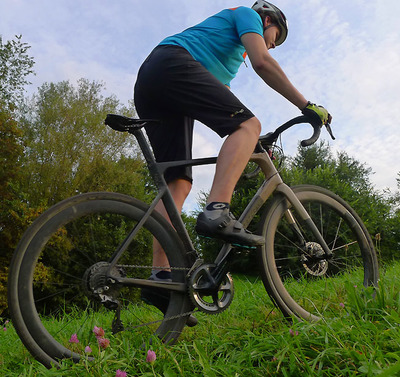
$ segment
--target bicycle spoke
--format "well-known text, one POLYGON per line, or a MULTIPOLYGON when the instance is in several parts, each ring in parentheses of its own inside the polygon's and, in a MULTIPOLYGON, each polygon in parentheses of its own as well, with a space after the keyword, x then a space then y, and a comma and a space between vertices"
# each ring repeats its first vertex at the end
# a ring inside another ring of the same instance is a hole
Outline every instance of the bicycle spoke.
POLYGON ((268 255, 273 252, 273 258, 263 259, 265 268, 270 271, 265 277, 266 285, 270 284, 275 289, 269 291, 285 314, 289 316, 296 315, 305 319, 336 316, 337 304, 346 300, 345 281, 351 281, 355 285, 361 285, 366 281, 370 282, 377 279, 376 261, 374 252, 367 240, 367 235, 357 219, 352 217, 351 210, 341 202, 337 201, 329 191, 311 186, 299 187, 296 194, 321 234, 332 253, 330 257, 325 257, 325 252, 306 223, 297 217, 297 212, 291 209, 291 217, 285 216, 287 208, 284 200, 275 199, 276 206, 264 222, 269 225, 266 229, 266 244, 264 252, 268 255), (306 245, 299 243, 301 238, 305 239, 306 245), (300 229, 302 236, 297 235, 300 229), (291 226, 295 220, 296 226, 291 226))
POLYGON ((168 296, 164 315, 158 308, 142 301, 140 288, 122 285, 117 281, 144 281, 149 278, 152 268, 152 242, 155 237, 165 250, 172 272, 172 282, 186 287, 185 277, 189 268, 182 246, 177 241, 170 227, 166 231, 159 221, 166 221, 159 215, 149 217, 121 255, 120 264, 112 266, 108 261, 141 218, 148 206, 131 198, 126 203, 126 197, 110 193, 80 195, 77 200, 73 198, 70 205, 63 205, 62 211, 55 210, 54 215, 45 215, 47 220, 42 222, 27 245, 24 259, 19 272, 20 284, 29 288, 19 291, 19 302, 26 327, 34 340, 43 351, 53 358, 71 357, 77 361, 85 350, 79 345, 96 341, 93 332, 93 327, 104 328, 107 337, 113 332, 120 332, 122 338, 127 337, 139 347, 153 334, 168 342, 173 342, 182 330, 191 307, 188 295, 160 290, 168 296), (73 335, 79 337, 79 344, 74 343, 73 335), (121 331, 128 328, 135 330, 121 331))

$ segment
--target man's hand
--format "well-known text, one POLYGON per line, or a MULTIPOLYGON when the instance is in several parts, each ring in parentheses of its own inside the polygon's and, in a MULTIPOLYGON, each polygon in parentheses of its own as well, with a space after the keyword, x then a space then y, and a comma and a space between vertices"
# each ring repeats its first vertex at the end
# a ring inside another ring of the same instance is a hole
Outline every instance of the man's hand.
POLYGON ((324 107, 319 105, 316 105, 308 101, 308 105, 302 110, 302 114, 306 116, 315 122, 317 122, 321 124, 322 125, 326 125, 331 123, 332 117, 324 107))

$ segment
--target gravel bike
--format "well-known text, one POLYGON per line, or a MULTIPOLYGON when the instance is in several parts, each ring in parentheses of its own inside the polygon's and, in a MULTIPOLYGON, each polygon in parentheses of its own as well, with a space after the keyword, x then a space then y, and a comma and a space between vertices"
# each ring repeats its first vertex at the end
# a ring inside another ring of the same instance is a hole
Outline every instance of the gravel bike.
MULTIPOLYGON (((48 367, 67 357, 77 361, 84 355, 84 345, 94 341, 93 326, 100 327, 129 343, 131 347, 139 346, 154 336, 169 344, 177 340, 191 314, 196 310, 212 314, 219 313, 229 307, 234 295, 233 279, 229 272, 231 259, 236 250, 235 246, 225 243, 213 262, 202 260, 200 253, 196 250, 164 180, 163 173, 172 166, 215 164, 216 157, 170 162, 156 162, 143 130, 144 125, 151 125, 155 120, 136 119, 109 114, 104 122, 114 129, 133 134, 137 140, 158 191, 154 200, 148 204, 126 195, 108 192, 85 193, 62 201, 43 213, 25 232, 14 254, 10 267, 8 283, 10 313, 15 327, 23 343, 36 359, 48 367), (159 241, 167 256, 172 276, 171 281, 153 281, 148 279, 152 268, 152 239, 159 241), (169 292, 169 305, 164 314, 141 300, 140 293, 143 288, 169 292), (153 209, 161 199, 170 217, 172 225, 153 209), (71 341, 72 333, 81 343, 71 341)), ((345 282, 355 285, 374 286, 378 283, 378 263, 372 240, 358 215, 343 199, 326 189, 310 185, 301 185, 291 188, 285 184, 272 160, 270 151, 282 132, 296 124, 309 123, 315 128, 312 137, 300 143, 304 146, 313 144, 320 136, 321 126, 310 123, 308 118, 301 116, 289 121, 272 132, 261 137, 251 159, 264 174, 265 179, 238 220, 247 228, 257 212, 261 212, 257 233, 265 237, 265 245, 250 252, 259 258, 260 274, 266 290, 274 303, 287 318, 313 321, 338 315, 333 307, 346 300, 345 282)))

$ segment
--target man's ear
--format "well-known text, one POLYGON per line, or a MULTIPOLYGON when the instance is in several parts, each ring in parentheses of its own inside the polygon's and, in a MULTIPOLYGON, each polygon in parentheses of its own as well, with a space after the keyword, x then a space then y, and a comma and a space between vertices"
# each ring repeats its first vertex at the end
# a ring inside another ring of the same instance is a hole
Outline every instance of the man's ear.
POLYGON ((272 22, 272 21, 270 16, 266 16, 264 20, 264 27, 269 26, 272 22))

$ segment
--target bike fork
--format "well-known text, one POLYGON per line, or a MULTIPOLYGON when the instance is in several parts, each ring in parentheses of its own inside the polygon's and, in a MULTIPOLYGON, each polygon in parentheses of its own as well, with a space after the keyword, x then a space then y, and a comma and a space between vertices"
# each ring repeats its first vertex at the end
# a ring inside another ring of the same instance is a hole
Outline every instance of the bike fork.
MULTIPOLYGON (((332 257, 332 252, 315 224, 293 191, 285 184, 280 184, 276 190, 284 194, 287 199, 292 205, 296 212, 309 228, 313 234, 316 240, 320 245, 324 251, 323 259, 328 259, 332 257)), ((307 243, 290 209, 289 209, 284 213, 289 223, 292 227, 299 238, 302 245, 306 245, 307 243)))

